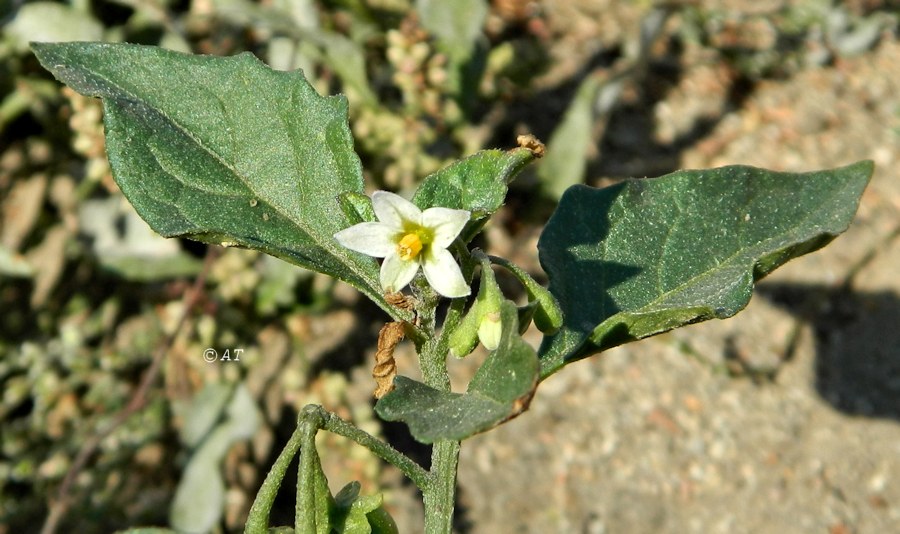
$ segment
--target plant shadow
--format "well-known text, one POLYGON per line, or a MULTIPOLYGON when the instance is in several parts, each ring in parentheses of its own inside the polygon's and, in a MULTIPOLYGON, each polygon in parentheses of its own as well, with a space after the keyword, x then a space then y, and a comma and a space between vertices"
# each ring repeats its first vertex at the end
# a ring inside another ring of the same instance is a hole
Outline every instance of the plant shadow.
POLYGON ((890 291, 866 292, 854 291, 847 287, 831 287, 826 285, 782 283, 763 283, 756 289, 759 295, 805 321, 813 327, 816 345, 815 386, 818 394, 834 408, 848 415, 888 419, 900 421, 900 322, 900 296, 890 291))

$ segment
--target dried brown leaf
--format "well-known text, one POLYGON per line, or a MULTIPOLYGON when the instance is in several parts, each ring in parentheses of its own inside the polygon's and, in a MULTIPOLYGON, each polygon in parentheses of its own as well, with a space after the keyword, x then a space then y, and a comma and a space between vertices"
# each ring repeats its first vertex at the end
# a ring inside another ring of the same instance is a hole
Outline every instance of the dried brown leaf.
POLYGON ((382 327, 379 333, 375 358, 375 364, 373 368, 373 377, 376 382, 375 398, 379 399, 394 389, 393 381, 397 374, 397 369, 394 354, 395 348, 404 337, 404 326, 402 322, 391 322, 382 327))

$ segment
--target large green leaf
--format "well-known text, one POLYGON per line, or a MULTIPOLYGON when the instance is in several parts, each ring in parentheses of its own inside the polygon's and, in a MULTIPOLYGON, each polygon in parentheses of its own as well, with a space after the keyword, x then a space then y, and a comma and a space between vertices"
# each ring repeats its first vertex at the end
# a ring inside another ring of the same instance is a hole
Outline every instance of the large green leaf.
POLYGON ((41 63, 63 82, 82 94, 103 98, 108 154, 116 181, 141 216, 159 233, 167 237, 183 236, 211 243, 231 244, 257 249, 310 269, 336 276, 360 289, 390 312, 396 313, 384 302, 378 281, 378 265, 373 259, 342 248, 332 235, 350 225, 336 198, 344 191, 363 192, 362 172, 347 123, 347 103, 343 97, 320 97, 298 71, 286 73, 271 70, 248 53, 228 58, 186 55, 153 47, 119 44, 80 43, 34 44, 33 48, 41 63))
POLYGON ((562 330, 546 340, 540 350, 542 376, 546 376, 570 362, 617 345, 704 320, 730 317, 745 307, 751 295, 753 283, 790 259, 824 246, 847 228, 855 213, 860 196, 873 172, 872 162, 860 162, 840 169, 800 174, 774 172, 743 166, 697 171, 682 171, 654 179, 631 180, 602 190, 576 185, 566 192, 538 242, 540 260, 550 279, 550 289, 559 301, 565 316, 562 330))
POLYGON ((487 359, 470 383, 467 394, 440 391, 419 382, 400 376, 395 379, 396 389, 378 401, 376 411, 385 421, 406 421, 414 438, 423 443, 430 443, 443 439, 460 440, 498 425, 520 414, 527 408, 536 387, 538 375, 538 360, 535 352, 518 334, 517 309, 511 302, 505 301, 501 310, 501 321, 503 332, 499 346, 487 359))

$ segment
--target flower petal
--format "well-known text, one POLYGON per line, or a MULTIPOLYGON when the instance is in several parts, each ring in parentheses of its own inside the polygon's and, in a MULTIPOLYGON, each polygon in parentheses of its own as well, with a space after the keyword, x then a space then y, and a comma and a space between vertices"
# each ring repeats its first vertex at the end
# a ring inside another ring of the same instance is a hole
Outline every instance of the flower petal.
POLYGON ((423 268, 427 281, 440 294, 449 298, 455 298, 469 295, 471 290, 463 278, 460 268, 449 251, 442 248, 430 247, 424 259, 423 268))
POLYGON ((409 284, 417 272, 420 264, 416 261, 404 261, 396 254, 390 254, 385 259, 381 266, 380 277, 381 285, 385 292, 389 293, 398 292, 409 284))
POLYGON ((404 222, 411 222, 417 225, 421 224, 422 213, 416 206, 407 200, 400 196, 386 191, 376 191, 372 196, 372 202, 374 211, 380 222, 394 228, 398 231, 404 228, 404 222))
POLYGON ((470 212, 463 210, 452 209, 440 207, 433 207, 426 210, 422 213, 422 225, 434 231, 433 246, 446 249, 460 233, 470 218, 470 212))
POLYGON ((381 258, 387 256, 396 250, 395 238, 396 231, 381 223, 367 222, 354 225, 333 235, 343 247, 371 256, 381 258))

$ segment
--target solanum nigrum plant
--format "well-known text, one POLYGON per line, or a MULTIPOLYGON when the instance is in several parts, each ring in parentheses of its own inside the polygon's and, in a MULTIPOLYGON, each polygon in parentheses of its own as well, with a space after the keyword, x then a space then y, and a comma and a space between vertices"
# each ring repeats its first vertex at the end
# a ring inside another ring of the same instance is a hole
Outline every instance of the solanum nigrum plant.
POLYGON ((301 412, 297 429, 269 473, 251 510, 246 532, 267 532, 272 502, 291 459, 300 454, 295 532, 396 532, 377 495, 362 498, 353 482, 336 496, 330 494, 315 446, 316 433, 323 430, 347 436, 398 468, 420 488, 424 497, 426 533, 450 533, 460 444, 464 439, 503 423, 526 410, 541 381, 570 363, 616 346, 704 320, 733 316, 748 303, 754 282, 791 259, 824 246, 848 227, 874 166, 864 161, 838 169, 796 174, 740 166, 676 172, 659 178, 628 180, 602 190, 578 185, 567 190, 541 233, 537 252, 550 284, 545 288, 517 265, 471 247, 472 241, 504 202, 508 184, 544 147, 526 135, 516 149, 480 151, 425 178, 409 200, 387 191, 364 195, 363 173, 347 123, 347 101, 341 96, 320 97, 300 72, 276 72, 248 54, 228 58, 188 55, 151 47, 121 44, 66 43, 32 45, 42 65, 74 90, 103 100, 108 155, 117 184, 139 213, 160 235, 255 249, 347 282, 377 304, 388 316, 380 337, 376 412, 385 420, 405 422, 416 440, 434 445, 429 469, 317 405, 301 412), (450 391, 447 357, 466 357, 480 341, 490 352, 463 394, 450 391), (403 336, 415 343, 423 381, 396 376, 390 353, 403 336), (520 306, 507 299, 494 278, 494 267, 509 271, 521 284, 529 300, 520 306), (545 336, 538 349, 531 347, 520 335, 532 322, 545 336))

